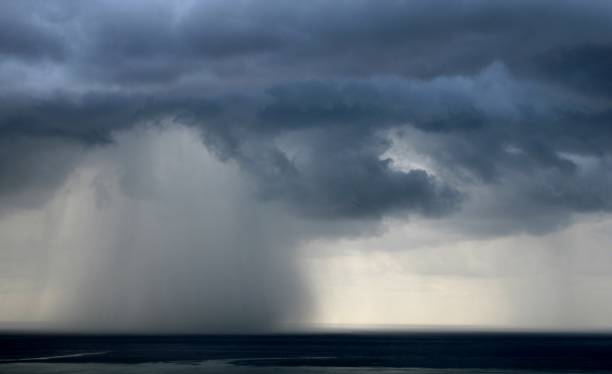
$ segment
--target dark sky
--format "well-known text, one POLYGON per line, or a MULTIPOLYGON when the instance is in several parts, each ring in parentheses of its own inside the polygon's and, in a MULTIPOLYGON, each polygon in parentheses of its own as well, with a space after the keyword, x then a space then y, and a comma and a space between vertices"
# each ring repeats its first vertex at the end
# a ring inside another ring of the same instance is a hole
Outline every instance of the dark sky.
MULTIPOLYGON (((218 161, 235 165, 245 177, 257 204, 281 206, 291 218, 309 223, 305 232, 291 234, 291 246, 305 237, 374 230, 382 219, 436 219, 473 238, 549 234, 575 223, 585 214, 608 214, 612 206, 612 2, 588 0, 515 0, 511 1, 445 0, 382 1, 376 0, 290 2, 286 1, 23 1, 0 3, 0 217, 45 206, 84 163, 85 154, 113 149, 121 135, 144 127, 191 127, 218 161)), ((139 179, 143 171, 131 169, 127 178, 146 190, 156 179, 139 179)))

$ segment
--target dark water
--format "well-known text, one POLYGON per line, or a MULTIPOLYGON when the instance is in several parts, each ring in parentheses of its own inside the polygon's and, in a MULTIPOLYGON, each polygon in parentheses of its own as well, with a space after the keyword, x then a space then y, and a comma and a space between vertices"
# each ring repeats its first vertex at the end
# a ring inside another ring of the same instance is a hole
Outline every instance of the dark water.
POLYGON ((0 335, 0 373, 249 373, 371 373, 375 372, 396 373, 475 373, 589 372, 612 372, 612 335, 472 334, 456 334, 428 333, 424 334, 318 334, 239 336, 78 336, 56 335, 0 335))

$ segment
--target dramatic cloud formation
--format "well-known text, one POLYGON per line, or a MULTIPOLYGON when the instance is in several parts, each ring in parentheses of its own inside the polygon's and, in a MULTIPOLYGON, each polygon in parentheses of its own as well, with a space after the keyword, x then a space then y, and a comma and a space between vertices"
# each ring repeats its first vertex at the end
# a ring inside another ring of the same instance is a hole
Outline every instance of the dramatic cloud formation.
MULTIPOLYGON (((246 184, 253 186, 243 212, 251 212, 250 204, 275 206, 278 214, 311 226, 285 235, 288 242, 269 244, 271 248, 293 247, 303 237, 353 231, 354 226, 374 228, 381 218, 442 218, 456 230, 484 237, 522 232, 544 234, 569 225, 579 213, 608 213, 612 208, 612 84, 612 5, 604 1, 587 0, 489 1, 482 0, 396 1, 309 1, 300 4, 273 0, 210 1, 20 1, 0 5, 0 214, 43 206, 64 186, 68 178, 83 166, 84 155, 113 147, 116 139, 144 126, 186 126, 196 130, 206 148, 221 162, 235 164, 246 184)), ((152 188, 160 181, 147 179, 138 168, 125 173, 138 184, 152 188)), ((207 231, 212 223, 207 221, 200 225, 207 231)), ((227 245, 222 239, 214 248, 227 245)), ((131 184, 122 185, 128 194, 131 184)), ((273 235, 266 229, 263 238, 273 235)))
POLYGON ((594 191, 592 178, 604 178, 611 147, 610 110, 606 101, 610 51, 610 6, 601 2, 529 2, 495 3, 479 1, 439 2, 312 2, 297 6, 274 1, 227 3, 212 1, 204 2, 107 3, 49 2, 43 5, 27 2, 5 6, 2 43, 2 102, 0 126, 3 136, 63 138, 91 143, 108 141, 110 132, 150 120, 177 118, 201 128, 206 141, 225 158, 232 158, 258 177, 262 195, 268 198, 283 199, 308 214, 332 217, 377 216, 394 211, 411 211, 436 215, 454 211, 464 200, 465 186, 422 170, 399 171, 380 156, 389 148, 388 129, 417 128, 428 145, 417 150, 434 160, 437 168, 473 183, 514 184, 521 205, 531 205, 535 200, 562 215, 577 211, 609 210, 611 204, 605 179, 594 191))

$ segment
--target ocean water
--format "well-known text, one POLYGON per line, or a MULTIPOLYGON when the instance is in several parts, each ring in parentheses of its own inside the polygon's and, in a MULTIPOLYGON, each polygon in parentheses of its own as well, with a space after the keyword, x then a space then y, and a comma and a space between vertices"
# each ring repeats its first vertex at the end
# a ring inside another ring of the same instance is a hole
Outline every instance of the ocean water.
MULTIPOLYGON (((28 374, 32 373, 67 374, 87 373, 96 374, 124 373, 135 374, 183 374, 200 373, 223 374, 266 374, 270 373, 291 374, 314 374, 318 373, 337 374, 369 374, 373 373, 404 374, 466 374, 470 373, 509 374, 534 374, 559 373, 559 371, 509 370, 501 369, 441 369, 419 368, 393 368, 367 367, 363 368, 325 367, 268 367, 264 368, 256 367, 237 367, 230 364, 213 362, 209 363, 188 364, 184 363, 155 363, 133 364, 7 364, 0 367, 0 373, 11 373, 28 374)), ((567 373, 577 373, 577 371, 570 371, 567 373)))
POLYGON ((27 373, 153 373, 234 373, 238 374, 285 373, 406 373, 410 374, 509 373, 612 373, 612 335, 516 334, 464 334, 423 333, 419 334, 331 334, 204 336, 110 336, 60 335, 0 335, 0 374, 27 373))

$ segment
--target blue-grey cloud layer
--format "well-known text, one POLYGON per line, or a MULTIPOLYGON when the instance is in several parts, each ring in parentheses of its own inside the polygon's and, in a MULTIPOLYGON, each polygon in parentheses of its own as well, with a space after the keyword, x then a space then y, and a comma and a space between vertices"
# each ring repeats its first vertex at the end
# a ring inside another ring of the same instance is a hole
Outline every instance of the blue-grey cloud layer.
POLYGON ((109 141, 111 133, 144 122, 171 118, 201 128, 205 140, 222 157, 235 159, 255 178, 262 198, 285 201, 302 214, 325 218, 380 217, 386 214, 419 213, 434 217, 459 210, 466 201, 479 198, 471 193, 473 186, 502 191, 499 206, 486 214, 502 217, 506 227, 536 231, 547 230, 567 221, 573 213, 612 210, 611 152, 612 148, 612 6, 607 1, 312 1, 300 3, 278 1, 132 2, 14 2, 0 5, 0 132, 3 139, 18 139, 28 145, 7 154, 0 168, 0 191, 23 188, 32 183, 57 184, 57 175, 46 182, 13 176, 12 164, 28 173, 38 173, 27 155, 44 153, 44 143, 31 138, 56 139, 70 143, 99 144, 109 141), (402 172, 381 156, 390 148, 389 131, 405 130, 423 140, 403 139, 433 162, 438 173, 419 169, 402 172))

